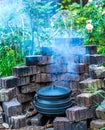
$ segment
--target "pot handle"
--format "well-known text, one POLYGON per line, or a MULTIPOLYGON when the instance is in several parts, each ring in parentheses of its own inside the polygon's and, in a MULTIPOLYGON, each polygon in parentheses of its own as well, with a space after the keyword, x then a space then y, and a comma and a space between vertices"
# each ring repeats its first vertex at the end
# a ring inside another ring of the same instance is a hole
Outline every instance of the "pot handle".
POLYGON ((35 101, 37 101, 38 97, 38 95, 36 93, 34 97, 35 101))

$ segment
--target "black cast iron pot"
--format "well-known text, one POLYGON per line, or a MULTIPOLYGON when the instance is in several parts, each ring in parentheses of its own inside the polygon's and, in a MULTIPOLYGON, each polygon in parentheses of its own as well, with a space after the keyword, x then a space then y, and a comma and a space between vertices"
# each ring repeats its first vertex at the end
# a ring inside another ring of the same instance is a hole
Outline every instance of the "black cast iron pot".
POLYGON ((71 106, 72 105, 70 96, 71 90, 70 88, 59 86, 46 86, 48 87, 44 87, 38 90, 35 95, 35 107, 39 113, 49 115, 58 115, 65 114, 65 110, 71 106))

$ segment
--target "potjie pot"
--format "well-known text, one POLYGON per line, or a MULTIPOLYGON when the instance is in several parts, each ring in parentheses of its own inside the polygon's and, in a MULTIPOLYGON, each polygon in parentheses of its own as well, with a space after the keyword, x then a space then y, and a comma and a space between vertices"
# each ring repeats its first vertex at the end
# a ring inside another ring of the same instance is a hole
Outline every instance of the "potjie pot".
POLYGON ((35 98, 35 107, 39 113, 49 115, 58 115, 65 114, 65 110, 71 106, 72 105, 70 96, 71 90, 70 88, 59 86, 48 86, 41 88, 38 90, 37 91, 34 98, 35 98))

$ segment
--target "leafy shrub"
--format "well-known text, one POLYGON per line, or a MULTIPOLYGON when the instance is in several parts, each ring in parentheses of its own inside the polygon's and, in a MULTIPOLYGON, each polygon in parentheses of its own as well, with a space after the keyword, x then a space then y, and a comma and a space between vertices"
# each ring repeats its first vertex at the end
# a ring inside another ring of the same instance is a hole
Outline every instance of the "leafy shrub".
POLYGON ((13 67, 21 63, 23 63, 23 59, 19 57, 19 52, 15 51, 17 50, 12 49, 12 45, 11 47, 7 46, 2 46, 0 49, 0 77, 12 75, 12 67, 13 67))
POLYGON ((60 32, 59 30, 60 33, 62 29, 63 31, 61 32, 65 33, 66 36, 73 36, 84 37, 84 43, 87 44, 92 44, 101 45, 98 50, 99 50, 99 53, 101 53, 105 54, 105 47, 103 46, 105 42, 105 8, 105 0, 100 1, 98 0, 93 0, 93 2, 88 2, 83 8, 81 3, 79 4, 75 3, 67 5, 67 7, 65 3, 68 2, 70 2, 70 0, 65 0, 64 3, 61 3, 61 7, 56 15, 54 20, 52 21, 54 22, 53 24, 56 29, 60 28, 60 32), (92 21, 93 29, 91 33, 88 32, 86 28, 86 23, 89 19, 90 20, 92 21), (76 35, 72 34, 73 31, 76 35), (66 8, 64 7, 66 6, 66 8), (102 49, 101 47, 102 45, 102 49))
POLYGON ((47 29, 49 24, 48 23, 48 19, 46 19, 51 12, 52 14, 53 9, 52 2, 45 2, 45 0, 42 2, 41 2, 38 0, 33 1, 29 0, 22 0, 24 1, 19 0, 14 2, 9 1, 5 2, 2 4, 0 4, 0 77, 3 76, 11 75, 12 71, 12 67, 22 63, 24 64, 24 57, 27 55, 32 55, 36 53, 39 54, 41 45, 45 44, 47 42, 49 37, 47 29))

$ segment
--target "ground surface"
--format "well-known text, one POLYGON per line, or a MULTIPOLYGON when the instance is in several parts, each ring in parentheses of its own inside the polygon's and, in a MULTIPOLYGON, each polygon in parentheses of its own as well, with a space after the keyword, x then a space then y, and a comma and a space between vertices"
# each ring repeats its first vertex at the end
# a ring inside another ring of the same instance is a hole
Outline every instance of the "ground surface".
MULTIPOLYGON (((34 126, 28 126, 18 129, 16 129, 16 130, 53 130, 53 128, 46 129, 42 127, 34 126)), ((14 130, 15 130, 15 129, 13 129, 14 130)))

